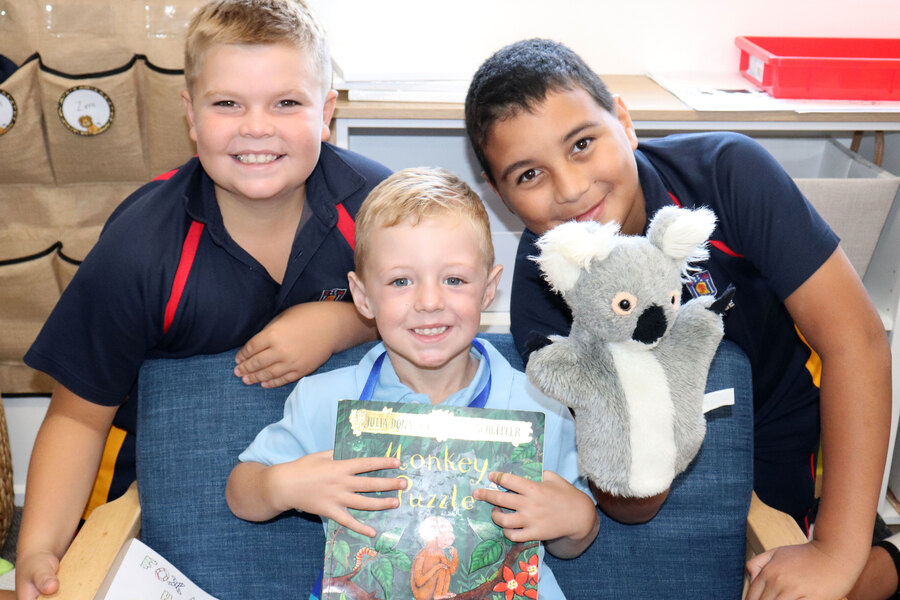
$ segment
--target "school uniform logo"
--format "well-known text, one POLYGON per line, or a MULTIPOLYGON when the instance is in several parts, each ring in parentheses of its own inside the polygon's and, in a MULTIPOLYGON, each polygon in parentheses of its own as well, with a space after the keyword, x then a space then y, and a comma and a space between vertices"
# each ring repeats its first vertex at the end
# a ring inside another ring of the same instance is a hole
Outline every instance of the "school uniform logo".
POLYGON ((698 272, 691 274, 685 285, 690 292, 693 298, 710 295, 715 296, 718 292, 710 273, 706 269, 698 272))
POLYGON ((348 291, 346 288, 331 288, 333 289, 323 290, 320 297, 320 301, 339 301, 344 298, 348 291))

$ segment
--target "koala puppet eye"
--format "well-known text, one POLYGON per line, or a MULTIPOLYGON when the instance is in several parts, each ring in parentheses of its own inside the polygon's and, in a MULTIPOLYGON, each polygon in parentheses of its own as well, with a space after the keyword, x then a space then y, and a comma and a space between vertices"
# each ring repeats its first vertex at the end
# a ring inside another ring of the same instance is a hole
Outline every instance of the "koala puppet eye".
POLYGON ((670 295, 670 300, 672 305, 676 307, 678 307, 679 303, 679 291, 677 290, 673 290, 670 295))
POLYGON ((634 309, 637 303, 637 298, 633 295, 627 292, 619 292, 613 297, 611 304, 612 310, 618 315, 625 316, 631 313, 634 309))

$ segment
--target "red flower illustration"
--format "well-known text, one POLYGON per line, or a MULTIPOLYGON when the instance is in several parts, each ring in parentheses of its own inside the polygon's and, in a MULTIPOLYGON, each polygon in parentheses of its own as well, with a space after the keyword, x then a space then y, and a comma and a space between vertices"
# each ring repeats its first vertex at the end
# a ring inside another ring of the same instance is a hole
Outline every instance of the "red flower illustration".
MULTIPOLYGON (((515 594, 521 596, 526 593, 524 586, 529 574, 523 570, 514 576, 510 568, 505 566, 503 568, 503 581, 497 584, 492 590, 496 592, 505 592, 505 600, 511 600, 515 594)), ((529 598, 536 598, 536 590, 535 595, 527 594, 529 598)), ((530 592, 534 590, 526 590, 530 592)))
POLYGON ((537 584, 539 576, 538 554, 535 553, 527 562, 519 561, 519 568, 528 574, 528 583, 537 584))

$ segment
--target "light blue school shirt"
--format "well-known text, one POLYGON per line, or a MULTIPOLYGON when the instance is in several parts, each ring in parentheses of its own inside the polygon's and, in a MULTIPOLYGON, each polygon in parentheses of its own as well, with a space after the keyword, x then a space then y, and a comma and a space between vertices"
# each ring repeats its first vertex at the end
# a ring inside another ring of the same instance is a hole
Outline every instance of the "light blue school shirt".
MULTIPOLYGON (((371 349, 357 365, 307 377, 300 380, 286 400, 283 419, 264 428, 238 459, 243 462, 258 462, 268 466, 291 461, 306 455, 333 448, 338 400, 359 398, 375 361, 385 350, 381 342, 371 349)), ((485 408, 538 411, 545 414, 544 453, 543 468, 558 474, 589 495, 586 480, 578 472, 574 421, 567 407, 547 397, 530 384, 523 373, 512 368, 508 362, 488 341, 478 339, 487 351, 490 362, 491 388, 485 408)), ((385 358, 371 401, 431 404, 427 395, 416 393, 399 381, 389 357, 385 358)), ((468 386, 445 399, 442 406, 466 406, 488 384, 488 362, 472 347, 472 355, 479 360, 478 370, 468 386)), ((543 600, 566 600, 551 570, 543 564, 543 543, 540 558, 539 598, 543 600)))

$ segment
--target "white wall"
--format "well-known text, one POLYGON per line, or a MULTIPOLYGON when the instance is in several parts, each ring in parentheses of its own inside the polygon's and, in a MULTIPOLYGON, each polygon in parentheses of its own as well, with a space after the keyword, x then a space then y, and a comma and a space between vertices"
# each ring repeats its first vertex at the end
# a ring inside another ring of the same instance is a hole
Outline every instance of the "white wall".
POLYGON ((570 46, 601 74, 618 74, 672 71, 736 71, 739 54, 732 40, 738 35, 853 37, 897 37, 900 33, 900 2, 896 0, 742 0, 555 0, 457 0, 441 2, 430 0, 309 0, 328 30, 337 62, 353 74, 394 74, 399 78, 467 79, 487 56, 503 45, 522 38, 538 36, 556 39, 570 46))

